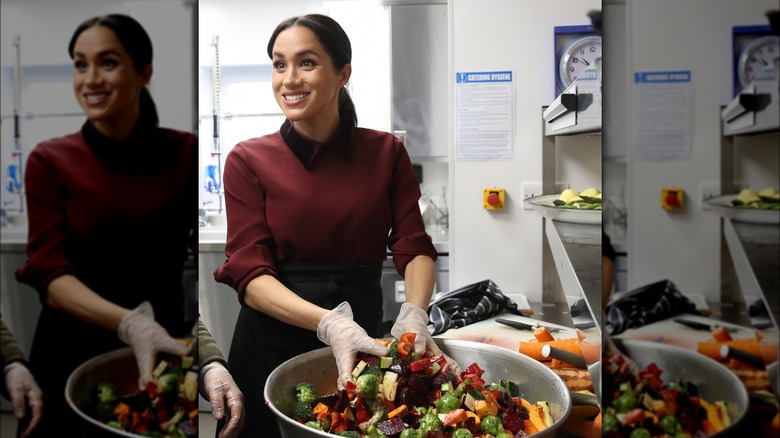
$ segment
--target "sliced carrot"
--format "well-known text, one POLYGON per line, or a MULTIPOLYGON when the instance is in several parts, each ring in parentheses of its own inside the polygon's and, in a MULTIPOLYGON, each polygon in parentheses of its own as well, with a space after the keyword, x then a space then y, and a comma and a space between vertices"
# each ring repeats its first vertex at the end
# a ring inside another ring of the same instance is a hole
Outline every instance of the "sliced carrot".
POLYGON ((534 337, 540 342, 544 342, 553 341, 554 339, 547 327, 537 327, 533 332, 534 337))
POLYGON ((416 333, 406 333, 401 336, 400 340, 407 342, 411 344, 414 344, 416 337, 416 333))
POLYGON ((587 334, 585 332, 578 328, 575 328, 575 331, 577 335, 579 341, 582 342, 587 336, 587 334))
POLYGON ((756 335, 756 339, 760 342, 761 341, 765 338, 765 335, 763 331, 759 329, 754 329, 755 335, 756 335))
POLYGON ((538 430, 534 425, 532 421, 528 419, 526 419, 525 421, 524 419, 525 431, 526 435, 530 435, 538 432, 538 430))
POLYGON ((324 411, 328 411, 328 406, 321 402, 318 402, 314 407, 312 410, 312 413, 317 414, 324 411))
POLYGON ((713 337, 716 341, 723 342, 731 341, 732 339, 726 328, 722 327, 718 327, 714 329, 713 328, 712 335, 713 337))
POLYGON ((391 419, 408 411, 408 408, 406 404, 404 404, 400 406, 393 410, 388 413, 388 419, 391 419))
POLYGON ((709 420, 704 419, 703 421, 702 419, 702 431, 707 435, 713 434, 717 432, 717 430, 709 420))
POLYGON ((414 348, 414 344, 408 342, 404 340, 400 340, 397 344, 397 348, 400 355, 404 358, 408 357, 411 352, 412 352, 414 348))

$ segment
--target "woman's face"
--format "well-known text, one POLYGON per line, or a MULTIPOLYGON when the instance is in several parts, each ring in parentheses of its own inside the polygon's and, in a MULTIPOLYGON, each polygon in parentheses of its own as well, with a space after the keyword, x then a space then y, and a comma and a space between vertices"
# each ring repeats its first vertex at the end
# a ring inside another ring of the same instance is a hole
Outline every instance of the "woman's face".
POLYGON ((302 26, 293 26, 278 34, 273 47, 273 65, 272 86, 277 102, 288 119, 294 122, 315 126, 338 119, 338 97, 339 91, 349 79, 352 67, 348 64, 340 72, 334 68, 331 57, 317 39, 312 31, 302 26))
POLYGON ((151 76, 151 64, 139 72, 135 69, 132 59, 111 29, 103 26, 96 26, 83 31, 75 41, 73 57, 74 64, 73 77, 73 85, 76 97, 87 117, 99 131, 107 134, 119 127, 133 126, 140 117, 139 98, 141 90, 147 85, 151 76))

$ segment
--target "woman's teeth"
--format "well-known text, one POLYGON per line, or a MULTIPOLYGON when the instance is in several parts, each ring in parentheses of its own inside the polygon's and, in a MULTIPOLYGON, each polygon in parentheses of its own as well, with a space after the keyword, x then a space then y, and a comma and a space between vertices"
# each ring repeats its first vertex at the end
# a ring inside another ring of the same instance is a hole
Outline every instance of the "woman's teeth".
POLYGON ((296 101, 301 99, 307 96, 307 94, 299 94, 295 95, 286 95, 285 98, 288 101, 296 101))
POLYGON ((91 103, 99 102, 99 101, 103 99, 108 95, 106 94, 94 94, 90 95, 85 95, 87 101, 91 103))

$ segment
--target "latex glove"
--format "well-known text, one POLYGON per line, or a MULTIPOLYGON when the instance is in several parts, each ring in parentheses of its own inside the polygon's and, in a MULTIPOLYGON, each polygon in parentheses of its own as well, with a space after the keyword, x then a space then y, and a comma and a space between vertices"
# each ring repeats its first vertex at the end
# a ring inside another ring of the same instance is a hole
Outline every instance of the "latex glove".
MULTIPOLYGON (((400 339, 403 334, 410 333, 416 333, 414 349, 417 355, 421 356, 428 352, 433 356, 443 354, 432 338, 428 326, 429 319, 427 311, 411 303, 404 303, 401 307, 397 318, 391 330, 392 337, 400 339)), ((448 364, 448 370, 455 374, 459 374, 461 370, 459 364, 444 354, 448 364)))
POLYGON ((200 371, 201 381, 201 394, 210 401, 213 417, 220 422, 225 415, 225 407, 227 406, 227 417, 226 424, 219 433, 220 438, 237 437, 244 425, 245 417, 244 397, 231 375, 224 365, 218 362, 210 362, 200 371))
POLYGON ((22 438, 28 436, 40 421, 43 413, 43 393, 28 368, 23 364, 19 362, 12 362, 4 368, 5 385, 11 402, 13 407, 13 413, 17 420, 22 420, 27 416, 26 407, 29 406, 31 410, 31 415, 30 422, 21 434, 22 438))
POLYGON ((167 331, 154 320, 154 313, 150 303, 145 301, 122 319, 118 328, 118 335, 121 340, 132 347, 139 368, 139 388, 142 390, 146 389, 147 382, 151 381, 157 352, 164 352, 181 356, 185 356, 189 352, 189 348, 169 335, 167 331))
POLYGON ((348 381, 352 380, 352 374, 355 364, 357 351, 379 356, 386 356, 388 352, 387 347, 377 340, 369 336, 364 329, 354 322, 351 307, 348 302, 343 302, 324 316, 318 324, 317 335, 322 342, 332 347, 338 370, 338 388, 343 389, 348 381))

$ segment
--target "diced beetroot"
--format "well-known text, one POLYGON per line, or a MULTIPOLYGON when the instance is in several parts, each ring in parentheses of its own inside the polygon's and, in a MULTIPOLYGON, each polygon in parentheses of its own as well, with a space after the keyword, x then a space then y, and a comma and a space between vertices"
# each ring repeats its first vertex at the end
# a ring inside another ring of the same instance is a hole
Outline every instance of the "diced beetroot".
POLYGON ((349 404, 349 398, 346 390, 338 390, 339 397, 331 410, 338 412, 343 412, 349 404))
POLYGON ((399 417, 394 417, 394 418, 381 422, 377 424, 377 429, 386 435, 390 436, 400 434, 404 430, 405 426, 403 420, 399 417))
POLYGON ((476 420, 474 417, 470 416, 464 422, 464 428, 468 429, 472 434, 473 435, 477 434, 478 432, 481 433, 481 428, 476 425, 476 420))
POLYGON ((504 428, 510 430, 514 434, 520 431, 524 431, 525 425, 523 415, 528 419, 528 414, 523 412, 515 405, 514 407, 508 410, 503 417, 502 424, 504 428))

